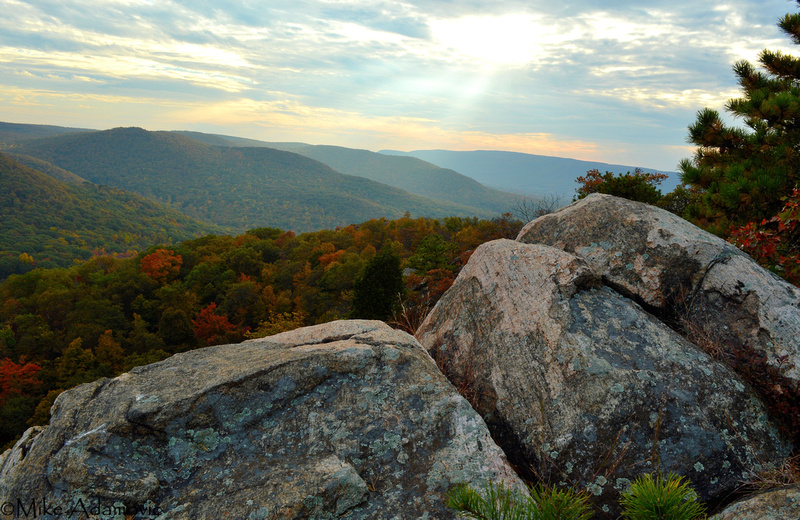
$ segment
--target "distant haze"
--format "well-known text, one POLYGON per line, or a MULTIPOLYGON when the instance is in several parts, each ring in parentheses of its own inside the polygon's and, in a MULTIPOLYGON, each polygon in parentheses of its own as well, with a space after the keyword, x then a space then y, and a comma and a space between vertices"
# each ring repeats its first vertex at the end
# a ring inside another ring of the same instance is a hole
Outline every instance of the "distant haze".
MULTIPOLYGON (((566 202, 572 199, 578 185, 575 181, 577 177, 585 175, 588 170, 597 168, 601 173, 608 171, 616 173, 634 172, 636 166, 618 165, 556 157, 498 151, 468 151, 422 150, 407 152, 383 150, 383 154, 412 156, 445 168, 449 168, 474 179, 487 186, 524 195, 541 196, 556 195, 566 202)), ((641 168, 647 172, 667 173, 670 177, 659 186, 663 194, 670 191, 680 182, 677 173, 641 168)))

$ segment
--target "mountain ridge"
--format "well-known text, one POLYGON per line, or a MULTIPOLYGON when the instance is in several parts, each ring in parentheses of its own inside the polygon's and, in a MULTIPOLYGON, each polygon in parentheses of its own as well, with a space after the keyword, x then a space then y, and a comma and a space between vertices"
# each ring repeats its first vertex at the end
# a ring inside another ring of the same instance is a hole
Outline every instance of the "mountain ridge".
MULTIPOLYGON (((451 168, 486 185, 520 194, 545 196, 556 195, 563 200, 570 200, 578 186, 577 177, 585 175, 587 171, 596 168, 602 172, 609 171, 617 173, 633 172, 636 167, 632 166, 516 152, 491 150, 457 151, 433 149, 406 152, 394 150, 382 150, 377 153, 390 155, 415 157, 438 165, 444 168, 451 168)), ((642 168, 646 171, 667 174, 670 178, 662 183, 661 190, 665 193, 673 190, 679 182, 676 172, 642 168)))
POLYGON ((151 132, 138 128, 116 128, 92 133, 75 133, 29 141, 15 147, 14 151, 42 159, 95 183, 118 187, 173 206, 190 216, 240 232, 254 227, 269 226, 298 231, 329 228, 381 217, 398 217, 407 212, 422 216, 491 216, 490 212, 464 205, 433 200, 363 178, 343 174, 318 161, 298 154, 265 147, 225 147, 209 145, 174 132, 151 132))

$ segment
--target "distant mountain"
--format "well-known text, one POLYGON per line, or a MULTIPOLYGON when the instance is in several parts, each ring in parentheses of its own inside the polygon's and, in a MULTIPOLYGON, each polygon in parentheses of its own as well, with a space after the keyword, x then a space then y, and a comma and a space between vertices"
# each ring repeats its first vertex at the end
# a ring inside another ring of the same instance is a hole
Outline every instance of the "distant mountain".
POLYGON ((25 142, 14 148, 15 152, 42 159, 92 182, 122 188, 174 206, 190 216, 240 232, 256 227, 267 226, 303 231, 335 227, 379 217, 397 218, 407 211, 416 216, 493 216, 490 212, 469 206, 433 200, 363 178, 342 174, 319 162, 297 154, 269 148, 255 147, 232 148, 208 145, 174 132, 149 132, 139 128, 118 128, 105 131, 65 135, 25 142))
POLYGON ((94 130, 46 125, 20 124, 0 122, 0 148, 7 148, 29 139, 35 139, 71 133, 84 132, 89 132, 94 130))
MULTIPOLYGON (((609 171, 616 173, 634 172, 635 166, 630 166, 504 151, 468 151, 420 150, 409 152, 383 150, 379 153, 395 156, 412 156, 445 168, 449 168, 470 177, 483 184, 499 189, 532 196, 541 196, 556 195, 567 201, 571 200, 577 186, 575 179, 586 174, 588 170, 596 168, 602 172, 609 171)), ((672 191, 679 181, 676 173, 643 168, 647 172, 667 173, 670 177, 661 184, 662 193, 672 191)))
POLYGON ((5 155, 13 160, 40 172, 48 175, 59 181, 67 183, 87 183, 89 182, 73 173, 58 167, 46 161, 26 155, 6 151, 5 155))
POLYGON ((196 132, 180 131, 179 133, 208 144, 239 147, 264 146, 300 154, 321 162, 342 173, 366 178, 416 194, 435 199, 473 206, 498 214, 508 211, 521 199, 520 195, 505 192, 487 187, 475 180, 450 169, 444 168, 416 158, 387 155, 366 150, 324 145, 315 145, 293 142, 269 142, 196 132))
POLYGON ((391 156, 369 151, 334 146, 314 145, 298 145, 294 143, 269 143, 272 147, 297 153, 324 163, 341 172, 366 178, 434 199, 441 200, 478 207, 497 214, 509 211, 521 197, 517 195, 490 188, 467 176, 413 157, 391 156))
POLYGON ((124 253, 134 250, 142 250, 155 244, 176 242, 222 231, 218 226, 202 223, 179 212, 133 193, 85 182, 63 182, 23 165, 0 153, 0 279, 16 272, 23 272, 34 266, 51 267, 72 265, 75 259, 87 259, 97 252, 124 253))

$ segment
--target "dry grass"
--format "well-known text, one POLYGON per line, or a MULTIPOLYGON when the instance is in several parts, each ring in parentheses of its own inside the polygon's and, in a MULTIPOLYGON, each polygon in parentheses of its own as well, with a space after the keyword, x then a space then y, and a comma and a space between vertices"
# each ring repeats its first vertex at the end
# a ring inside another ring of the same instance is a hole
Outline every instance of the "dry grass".
POLYGON ((747 488, 751 488, 758 492, 796 484, 800 483, 800 455, 796 455, 785 460, 779 465, 772 468, 757 473, 753 473, 751 478, 744 483, 747 488))

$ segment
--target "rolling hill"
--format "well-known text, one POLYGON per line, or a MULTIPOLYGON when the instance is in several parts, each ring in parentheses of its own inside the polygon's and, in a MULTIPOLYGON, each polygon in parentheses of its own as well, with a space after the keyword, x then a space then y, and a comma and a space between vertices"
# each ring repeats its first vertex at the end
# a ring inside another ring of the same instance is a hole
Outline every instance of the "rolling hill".
MULTIPOLYGON (((430 162, 444 168, 450 168, 483 184, 499 189, 532 196, 558 195, 564 202, 571 200, 577 186, 575 179, 586 174, 587 170, 596 168, 602 172, 609 171, 617 173, 633 172, 636 167, 630 166, 504 151, 471 151, 419 150, 408 152, 389 150, 383 150, 379 153, 396 156, 411 156, 430 162)), ((666 173, 671 177, 662 183, 661 190, 664 193, 672 191, 679 181, 676 173, 650 169, 644 169, 649 172, 666 173)))
POLYGON ((154 244, 177 242, 187 239, 221 231, 218 226, 202 223, 179 212, 138 195, 113 188, 95 185, 88 182, 63 182, 26 166, 0 153, 0 278, 38 266, 42 267, 69 266, 77 259, 87 259, 99 252, 122 254, 135 250, 142 250, 154 244))
POLYGON ((399 188, 418 195, 473 206, 498 214, 508 211, 521 199, 520 195, 489 188, 469 177, 452 170, 412 157, 395 156, 372 152, 367 150, 325 145, 315 145, 293 142, 267 142, 198 132, 180 131, 179 133, 208 144, 223 146, 252 147, 268 147, 300 154, 323 163, 342 173, 361 177, 399 188))
POLYGON ((65 127, 50 125, 20 124, 16 123, 0 122, 0 148, 8 148, 27 140, 55 136, 70 133, 89 132, 94 131, 86 129, 65 127))
POLYGON ((291 151, 322 162, 343 173, 363 177, 430 198, 474 206, 498 214, 509 211, 521 197, 516 195, 487 187, 475 180, 450 169, 443 168, 413 157, 392 156, 364 150, 322 145, 305 145, 293 143, 269 143, 270 147, 291 151))
POLYGON ((232 148, 208 145, 175 132, 149 132, 139 128, 118 128, 104 131, 70 134, 24 142, 14 148, 15 152, 32 156, 51 163, 94 183, 118 187, 173 206, 190 216, 225 227, 234 232, 242 232, 253 227, 270 226, 297 231, 304 231, 335 227, 379 217, 397 218, 408 211, 415 216, 494 216, 495 212, 445 201, 437 201, 363 178, 340 173, 322 163, 301 155, 269 148, 253 147, 232 148))

